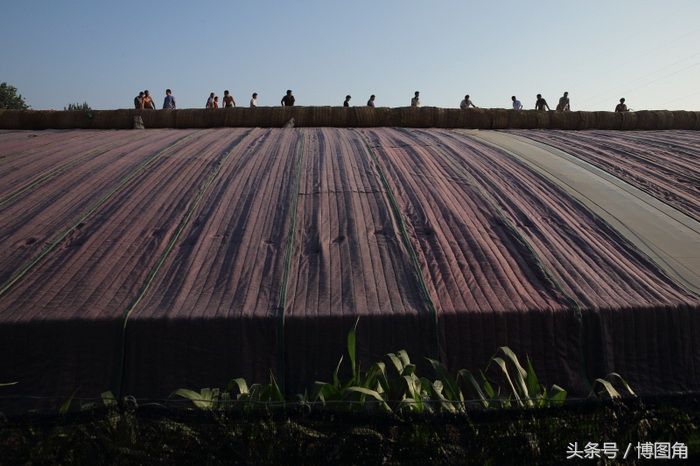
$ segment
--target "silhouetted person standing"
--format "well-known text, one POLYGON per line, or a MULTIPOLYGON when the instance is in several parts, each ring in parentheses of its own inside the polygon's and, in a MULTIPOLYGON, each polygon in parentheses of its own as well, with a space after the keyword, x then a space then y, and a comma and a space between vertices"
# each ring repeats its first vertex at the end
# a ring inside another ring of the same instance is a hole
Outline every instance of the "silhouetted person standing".
POLYGON ((568 96, 568 92, 564 92, 563 96, 560 98, 556 110, 566 112, 570 111, 570 102, 568 96))
POLYGON ((343 103, 343 107, 348 107, 350 106, 349 103, 351 99, 351 97, 350 95, 346 95, 345 100, 343 103))
POLYGON ((370 107, 375 107, 375 95, 371 95, 368 101, 367 102, 367 106, 370 107))
POLYGON ((165 99, 164 97, 163 109, 176 109, 176 104, 174 96, 172 96, 172 91, 169 89, 167 89, 165 99))
POLYGON ((294 106, 295 102, 295 99, 293 95, 291 90, 287 90, 285 95, 281 100, 281 105, 284 106, 294 106))
POLYGON ((414 96, 411 100, 411 106, 414 107, 420 107, 419 91, 415 91, 414 96))
POLYGON ((615 112, 628 112, 628 108, 625 103, 625 98, 621 98, 619 102, 615 108, 615 112))
POLYGON ((546 107, 547 111, 551 110, 548 105, 546 101, 542 96, 541 94, 537 94, 537 98, 536 102, 535 109, 539 111, 544 111, 546 107))
POLYGON ((523 105, 522 104, 516 97, 517 96, 513 96, 511 97, 512 101, 512 106, 514 110, 518 110, 518 111, 523 109, 523 105))
POLYGON ((142 109, 143 107, 143 102, 144 92, 142 91, 138 93, 140 94, 134 98, 134 103, 135 109, 142 109))
POLYGON ((253 93, 251 98, 250 100, 249 107, 252 108, 256 108, 257 106, 257 98, 258 94, 257 93, 253 93))
POLYGON ((214 99, 215 95, 214 92, 211 92, 206 102, 205 108, 214 108, 214 99))

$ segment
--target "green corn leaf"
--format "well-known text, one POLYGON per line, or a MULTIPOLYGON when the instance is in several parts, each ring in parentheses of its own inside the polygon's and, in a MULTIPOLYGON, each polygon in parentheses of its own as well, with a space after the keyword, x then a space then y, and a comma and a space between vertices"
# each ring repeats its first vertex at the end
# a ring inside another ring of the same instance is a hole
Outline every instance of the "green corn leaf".
POLYGON ((117 401, 114 395, 111 391, 107 391, 102 393, 101 394, 101 398, 104 406, 110 408, 108 407, 113 407, 117 405, 117 401))
POLYGON ((518 392, 513 383, 508 370, 505 362, 502 358, 498 357, 491 358, 501 369, 507 381, 510 386, 512 392, 519 406, 524 406, 520 396, 519 396, 518 392))
POLYGON ((248 395, 250 392, 246 380, 243 378, 233 378, 229 383, 226 388, 226 392, 232 393, 235 387, 236 389, 237 387, 239 395, 248 395))
POLYGON ((379 393, 373 390, 363 387, 352 386, 347 388, 347 391, 360 393, 366 395, 370 396, 380 403, 380 404, 387 412, 391 412, 391 408, 389 406, 379 393))
POLYGON ((399 375, 402 375, 403 371, 404 365, 400 357, 393 353, 388 353, 387 356, 399 375))
MULTIPOLYGON (((472 374, 467 369, 463 369, 458 372, 458 377, 460 377, 469 383, 475 391, 484 408, 488 408, 489 404, 489 400, 479 384, 472 374)), ((461 395, 461 389, 460 392, 461 395)))
POLYGON ((595 381, 596 382, 603 386, 603 388, 610 398, 620 398, 621 396, 619 393, 610 382, 606 380, 601 378, 596 378, 595 381))
POLYGON ((174 395, 179 396, 189 400, 193 403, 195 407, 207 410, 212 408, 211 393, 209 389, 203 389, 200 393, 189 389, 185 389, 181 388, 172 393, 174 395))
POLYGON ((427 359, 433 368, 445 389, 445 393, 447 398, 454 401, 463 401, 464 399, 458 384, 457 378, 450 376, 443 364, 436 360, 428 358, 427 359))
POLYGON ((279 387, 272 371, 270 371, 270 396, 272 401, 281 401, 281 402, 285 401, 284 396, 279 387))
POLYGON ((411 364, 410 359, 407 352, 405 350, 401 350, 397 352, 397 355, 401 360, 404 366, 411 364))
POLYGON ((64 415, 68 413, 70 409, 72 402, 74 398, 77 393, 78 389, 75 389, 69 397, 69 398, 64 401, 59 408, 58 412, 60 415, 64 415))
POLYGON ((336 388, 340 389, 342 385, 339 378, 339 373, 341 365, 343 360, 343 356, 341 356, 333 374, 333 383, 336 388))
POLYGON ((527 370, 526 383, 529 395, 531 398, 535 398, 542 394, 542 388, 539 383, 538 379, 531 361, 529 357, 527 357, 527 370))
POLYGON ((348 334, 347 339, 347 349, 351 364, 352 376, 354 381, 358 381, 358 373, 356 363, 356 332, 357 326, 359 322, 359 317, 358 317, 352 329, 348 334))
POLYGON ((552 394, 549 398, 555 406, 563 404, 567 396, 567 391, 557 385, 552 385, 552 394))
POLYGON ((632 396, 637 396, 630 386, 619 374, 615 372, 611 372, 606 378, 612 381, 612 379, 617 379, 632 396))

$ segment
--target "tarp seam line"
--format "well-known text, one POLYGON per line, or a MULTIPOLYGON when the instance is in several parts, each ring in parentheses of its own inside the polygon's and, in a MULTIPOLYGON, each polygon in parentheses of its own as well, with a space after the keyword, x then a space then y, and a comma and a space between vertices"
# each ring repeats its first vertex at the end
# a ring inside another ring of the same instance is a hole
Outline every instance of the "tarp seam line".
POLYGON ((118 373, 115 379, 115 386, 118 400, 121 400, 125 380, 124 376, 126 365, 126 346, 127 342, 126 333, 128 320, 134 310, 138 305, 146 294, 160 269, 177 242, 182 232, 189 222, 204 196, 221 171, 223 165, 228 159, 234 148, 247 136, 253 131, 249 130, 237 138, 228 146, 227 150, 223 152, 221 157, 215 163, 215 167, 204 182, 199 188, 198 192, 194 199, 191 203, 177 228, 174 232, 159 259, 149 272, 143 285, 139 293, 135 299, 127 308, 122 315, 121 342, 117 367, 118 373))
POLYGON ((404 219, 397 201, 384 172, 381 167, 378 157, 371 147, 370 143, 362 132, 358 132, 365 145, 367 151, 374 163, 375 171, 379 176, 386 193, 386 197, 389 202, 389 206, 395 221, 399 228, 401 240, 410 257, 413 268, 413 274, 418 282, 420 294, 424 304, 432 318, 433 322, 434 357, 441 360, 442 350, 443 346, 440 337, 437 312, 420 268, 417 252, 411 243, 404 219))
POLYGON ((293 250, 296 226, 297 210, 298 205, 301 175, 301 166, 303 161, 305 133, 302 132, 297 145, 297 158, 294 178, 293 193, 288 206, 289 210, 290 220, 284 254, 284 265, 283 274, 280 286, 277 306, 276 311, 278 319, 276 340, 278 348, 278 377, 282 392, 285 393, 286 379, 286 362, 285 339, 285 310, 287 295, 287 290, 293 250))
POLYGON ((152 157, 143 162, 135 168, 115 187, 94 203, 80 215, 73 225, 66 229, 48 244, 36 257, 26 264, 5 283, 0 287, 0 296, 4 295, 9 289, 22 279, 25 275, 48 255, 57 246, 70 234, 78 228, 82 223, 96 212, 100 208, 110 200, 113 195, 123 190, 131 181, 145 172, 147 168, 151 165, 162 155, 167 151, 178 145, 185 140, 193 137, 196 133, 192 133, 179 139, 172 145, 155 153, 152 157))

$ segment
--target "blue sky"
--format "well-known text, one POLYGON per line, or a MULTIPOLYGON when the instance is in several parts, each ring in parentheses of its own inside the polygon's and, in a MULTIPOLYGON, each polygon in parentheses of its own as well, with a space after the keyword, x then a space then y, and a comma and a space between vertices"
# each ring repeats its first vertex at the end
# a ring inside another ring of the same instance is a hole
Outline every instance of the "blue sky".
POLYGON ((149 89, 160 107, 165 88, 172 88, 180 107, 202 107, 210 90, 221 96, 229 88, 239 103, 246 103, 253 91, 259 92, 260 105, 278 105, 285 89, 293 89, 299 105, 340 105, 346 93, 353 96, 352 105, 363 105, 371 93, 377 95, 377 106, 407 106, 414 91, 420 89, 423 106, 456 107, 467 92, 478 107, 509 107, 511 95, 517 95, 527 108, 534 107, 535 95, 541 92, 553 107, 564 90, 569 91, 573 110, 611 110, 623 95, 632 109, 700 109, 700 0, 481 1, 477 2, 425 0, 323 1, 62 1, 4 0, 2 26, 0 30, 0 80, 16 86, 33 108, 62 108, 69 103, 87 101, 94 109, 129 108, 138 90, 149 89))

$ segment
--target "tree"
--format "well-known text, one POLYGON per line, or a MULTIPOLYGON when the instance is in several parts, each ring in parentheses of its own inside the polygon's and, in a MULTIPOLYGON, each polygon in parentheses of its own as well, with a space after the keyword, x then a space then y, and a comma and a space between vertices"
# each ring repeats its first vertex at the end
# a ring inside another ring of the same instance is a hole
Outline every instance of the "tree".
POLYGON ((64 111, 83 111, 88 112, 92 110, 90 106, 89 106, 87 102, 83 102, 82 104, 78 103, 71 103, 66 107, 64 107, 64 111))
POLYGON ((15 87, 4 82, 0 84, 0 109, 28 109, 29 107, 26 103, 24 99, 17 91, 15 87))

